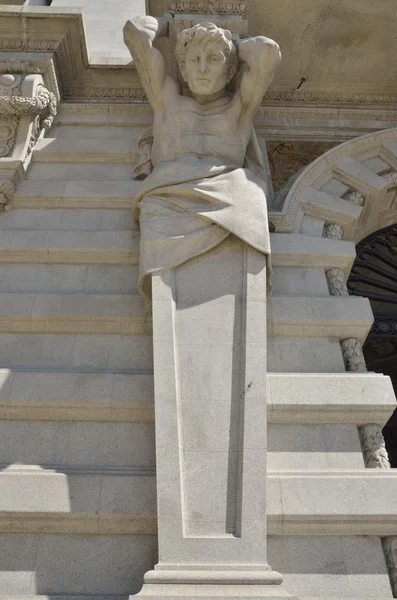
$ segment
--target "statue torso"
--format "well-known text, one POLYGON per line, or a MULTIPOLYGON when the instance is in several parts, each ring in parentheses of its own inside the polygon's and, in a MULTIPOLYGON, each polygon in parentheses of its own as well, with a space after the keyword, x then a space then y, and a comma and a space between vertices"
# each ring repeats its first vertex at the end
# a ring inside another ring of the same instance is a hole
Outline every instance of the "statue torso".
POLYGON ((199 104, 191 98, 177 95, 172 101, 168 102, 165 115, 155 115, 154 124, 154 141, 152 151, 152 161, 154 165, 188 154, 200 157, 205 156, 212 156, 223 159, 225 163, 239 166, 243 165, 247 145, 251 132, 251 122, 241 125, 239 112, 234 99, 225 97, 204 105, 199 104))

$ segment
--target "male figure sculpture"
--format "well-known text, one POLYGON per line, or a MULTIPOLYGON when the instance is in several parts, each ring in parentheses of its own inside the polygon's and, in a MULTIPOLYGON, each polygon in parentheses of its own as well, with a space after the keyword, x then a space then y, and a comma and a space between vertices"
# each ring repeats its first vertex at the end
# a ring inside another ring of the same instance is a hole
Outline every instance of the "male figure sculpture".
POLYGON ((167 20, 144 16, 127 22, 124 28, 124 39, 134 60, 148 99, 154 110, 153 143, 148 154, 148 138, 141 139, 141 146, 146 151, 145 166, 153 170, 141 185, 136 201, 135 213, 140 219, 141 233, 139 290, 146 298, 150 297, 151 274, 166 268, 173 268, 217 246, 231 233, 265 255, 270 252, 266 202, 266 184, 254 172, 260 153, 253 130, 252 119, 280 60, 279 46, 273 41, 263 36, 233 41, 230 32, 205 21, 182 32, 177 42, 176 53, 181 73, 190 90, 191 96, 181 95, 177 82, 166 74, 163 58, 152 42, 157 38, 167 34, 167 20), (236 73, 240 61, 243 71, 240 85, 234 95, 227 95, 226 86, 236 73))

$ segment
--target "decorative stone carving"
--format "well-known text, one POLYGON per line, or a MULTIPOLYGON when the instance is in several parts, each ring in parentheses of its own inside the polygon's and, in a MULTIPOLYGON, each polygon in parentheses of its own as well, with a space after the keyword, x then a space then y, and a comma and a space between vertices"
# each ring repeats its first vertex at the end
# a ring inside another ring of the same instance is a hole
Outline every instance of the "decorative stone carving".
POLYGON ((233 40, 230 32, 208 22, 202 22, 180 32, 175 51, 182 76, 190 91, 190 97, 181 94, 175 80, 166 73, 163 57, 153 46, 154 40, 190 23, 169 18, 140 17, 125 23, 124 38, 134 60, 144 88, 154 110, 154 128, 144 133, 137 146, 142 158, 135 171, 136 178, 148 177, 135 198, 135 215, 145 226, 141 229, 139 290, 146 298, 150 298, 150 274, 166 267, 173 267, 216 246, 231 232, 266 255, 270 250, 265 199, 267 188, 263 179, 265 171, 263 160, 251 121, 271 80, 280 58, 278 44, 264 37, 233 40), (243 73, 241 86, 237 86, 233 96, 226 96, 226 87, 236 74, 240 65, 243 73), (163 240, 159 238, 157 223, 159 218, 169 223, 163 230, 163 240), (173 187, 173 202, 169 203, 169 194, 159 191, 173 187), (197 202, 191 204, 192 188, 197 202), (244 202, 244 219, 239 208, 244 202), (181 210, 186 214, 185 222, 180 216, 181 210), (207 191, 209 178, 211 182, 211 191, 207 191), (156 208, 152 197, 155 189, 156 208), (184 236, 189 243, 180 243, 184 236))
POLYGON ((397 172, 392 171, 392 172, 387 173, 382 176, 388 183, 397 183, 397 172))
POLYGON ((34 115, 33 126, 31 137, 28 148, 28 153, 30 152, 42 132, 48 131, 52 124, 57 111, 57 103, 55 95, 40 83, 37 88, 37 95, 33 97, 27 97, 14 94, 20 90, 21 77, 10 74, 4 74, 0 76, 0 91, 3 95, 0 96, 0 157, 9 156, 13 149, 20 116, 24 114, 30 115, 34 115))
POLYGON ((329 269, 326 273, 327 280, 329 289, 331 295, 349 296, 344 273, 341 269, 335 268, 333 269, 329 269))
POLYGON ((365 199, 364 195, 360 192, 356 190, 353 190, 343 196, 343 199, 357 206, 363 206, 365 201, 365 199))
POLYGON ((340 224, 331 223, 324 226, 323 238, 324 237, 331 239, 340 240, 341 240, 343 236, 343 228, 340 224))
POLYGON ((184 13, 213 14, 220 15, 224 14, 229 15, 238 15, 245 16, 247 7, 246 2, 222 0, 168 0, 166 6, 166 10, 173 14, 180 13, 184 13))
POLYGON ((361 343, 355 338, 347 338, 341 342, 341 347, 346 370, 349 371, 367 371, 364 355, 362 349, 361 343))
POLYGON ((397 537, 393 537, 395 536, 383 539, 383 546, 391 585, 394 598, 397 598, 397 537))
POLYGON ((12 198, 15 192, 15 185, 12 180, 6 179, 0 179, 0 204, 6 204, 11 201, 12 198))
POLYGON ((143 17, 127 22, 123 33, 154 111, 154 126, 143 133, 138 143, 140 158, 133 176, 143 180, 134 199, 134 213, 140 223, 140 273, 138 289, 148 299, 153 289, 154 366, 155 385, 159 551, 159 567, 145 574, 143 597, 231 597, 236 598, 284 597, 279 588, 283 578, 266 563, 266 309, 266 256, 270 250, 267 221, 265 165, 251 121, 281 56, 276 43, 264 37, 233 40, 231 32, 206 21, 180 32, 175 49, 181 75, 190 91, 185 96, 166 71, 162 56, 153 46, 154 39, 167 34, 167 20, 143 17), (223 372, 232 373, 230 377, 206 377, 210 356, 221 357, 223 372), (241 63, 242 81, 229 96, 226 92, 241 63), (211 416, 216 403, 216 414, 227 415, 227 427, 221 427, 211 416), (200 431, 200 438, 191 445, 188 434, 178 432, 200 431), (210 494, 204 501, 197 497, 197 485, 210 494), (215 345, 213 336, 202 336, 203 331, 217 331, 215 345), (246 447, 249 443, 249 451, 241 460, 239 455, 246 447), (194 447, 194 467, 189 456, 194 447), (222 449, 222 461, 214 457, 222 449), (200 378, 202 385, 198 393, 196 383, 200 378), (244 323, 236 332, 235 322, 244 323), (214 487, 209 481, 221 482, 214 487))
POLYGON ((358 428, 365 466, 368 468, 378 468, 387 469, 391 468, 381 428, 378 424, 367 424, 358 428))
POLYGON ((276 192, 290 180, 297 172, 334 146, 336 144, 330 143, 308 142, 295 142, 267 143, 267 151, 274 192, 276 192))

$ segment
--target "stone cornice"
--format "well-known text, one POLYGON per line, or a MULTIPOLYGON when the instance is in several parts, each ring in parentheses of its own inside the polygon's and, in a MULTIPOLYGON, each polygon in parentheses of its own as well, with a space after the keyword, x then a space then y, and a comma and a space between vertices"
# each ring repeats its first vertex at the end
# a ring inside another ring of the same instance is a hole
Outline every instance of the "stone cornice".
MULTIPOLYGON (((127 65, 89 65, 81 9, 63 9, 22 7, 18 9, 7 7, 0 7, 0 68, 5 53, 20 53, 27 61, 37 55, 38 60, 43 60, 43 54, 53 58, 53 72, 47 67, 47 77, 55 78, 55 70, 59 79, 62 100, 77 102, 99 102, 103 103, 126 102, 140 103, 145 101, 145 95, 132 62, 127 65)), ((345 88, 334 90, 317 89, 314 81, 310 90, 293 90, 278 88, 270 89, 265 96, 263 103, 264 109, 270 111, 277 109, 291 110, 300 106, 306 110, 313 109, 327 111, 330 105, 334 110, 349 108, 356 110, 363 108, 370 109, 376 106, 388 109, 393 113, 397 112, 397 89, 345 88)), ((167 0, 169 9, 180 18, 190 15, 205 13, 209 15, 216 13, 222 18, 244 18, 247 2, 216 0, 195 1, 191 0, 167 0)))

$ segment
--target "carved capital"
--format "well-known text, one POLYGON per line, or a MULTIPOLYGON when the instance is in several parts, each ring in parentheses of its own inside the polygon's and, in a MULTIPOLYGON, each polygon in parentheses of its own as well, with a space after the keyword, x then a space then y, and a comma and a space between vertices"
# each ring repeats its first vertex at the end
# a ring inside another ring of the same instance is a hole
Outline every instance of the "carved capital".
POLYGON ((377 424, 367 424, 358 428, 365 466, 368 468, 375 468, 390 469, 391 467, 383 436, 381 427, 377 424))
POLYGON ((362 348, 361 343, 355 338, 348 338, 340 342, 343 357, 345 365, 346 371, 360 371, 364 372, 367 371, 366 365, 362 348))

